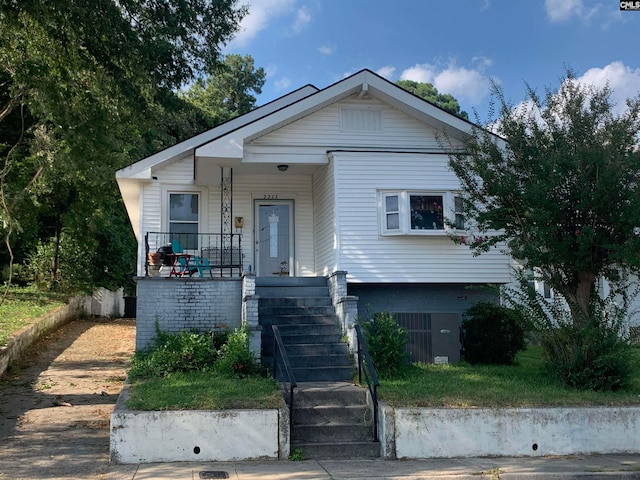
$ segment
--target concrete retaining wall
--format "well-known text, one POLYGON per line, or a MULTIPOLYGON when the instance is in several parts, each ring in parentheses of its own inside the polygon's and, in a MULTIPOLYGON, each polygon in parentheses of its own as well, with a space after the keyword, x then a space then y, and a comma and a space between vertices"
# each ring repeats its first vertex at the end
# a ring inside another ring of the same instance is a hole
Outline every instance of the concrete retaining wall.
POLYGON ((177 333, 182 330, 196 329, 202 331, 224 328, 235 329, 241 325, 242 305, 242 284, 240 278, 167 278, 139 277, 137 281, 136 346, 136 350, 144 349, 156 335, 156 321, 161 331, 177 333))
POLYGON ((155 411, 149 412, 128 410, 125 405, 129 387, 125 387, 111 416, 110 457, 112 463, 137 463, 191 461, 201 462, 267 459, 278 459, 280 455, 288 454, 288 413, 286 408, 280 409, 208 411, 155 411), (286 430, 286 434, 280 435, 282 429, 286 430))
POLYGON ((6 346, 0 348, 0 376, 7 370, 8 366, 20 356, 28 347, 41 338, 54 331, 69 321, 79 318, 85 314, 87 302, 90 297, 78 297, 70 300, 69 304, 55 309, 29 325, 16 332, 13 336, 8 339, 6 346))
POLYGON ((381 416, 382 428, 383 455, 389 458, 436 458, 502 456, 537 456, 586 454, 640 453, 640 407, 543 408, 501 409, 445 409, 391 408, 385 405, 381 416))

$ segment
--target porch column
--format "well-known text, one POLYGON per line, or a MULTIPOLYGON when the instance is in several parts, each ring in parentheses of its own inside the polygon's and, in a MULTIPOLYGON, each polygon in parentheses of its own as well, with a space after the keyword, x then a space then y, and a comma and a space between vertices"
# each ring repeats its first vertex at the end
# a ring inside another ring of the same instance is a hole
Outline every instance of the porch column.
POLYGON ((261 340, 262 326, 259 325, 259 316, 258 311, 259 295, 255 295, 256 274, 249 272, 244 272, 242 276, 242 324, 247 330, 249 334, 249 348, 254 355, 258 364, 261 364, 261 340))
POLYGON ((357 321, 358 313, 358 297, 347 295, 347 271, 336 271, 328 277, 327 281, 332 302, 339 320, 342 331, 347 337, 349 341, 349 346, 352 352, 357 352, 357 342, 356 333, 354 327, 357 321))

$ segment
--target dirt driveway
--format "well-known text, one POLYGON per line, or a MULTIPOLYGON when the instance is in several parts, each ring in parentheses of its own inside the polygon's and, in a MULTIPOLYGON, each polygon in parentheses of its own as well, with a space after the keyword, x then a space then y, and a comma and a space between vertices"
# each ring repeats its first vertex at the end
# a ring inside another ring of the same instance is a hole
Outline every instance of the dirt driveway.
POLYGON ((126 376, 126 372, 135 347, 135 321, 128 319, 92 319, 75 321, 64 326, 30 349, 20 362, 0 379, 0 479, 100 479, 113 478, 108 472, 109 444, 109 419, 126 376))

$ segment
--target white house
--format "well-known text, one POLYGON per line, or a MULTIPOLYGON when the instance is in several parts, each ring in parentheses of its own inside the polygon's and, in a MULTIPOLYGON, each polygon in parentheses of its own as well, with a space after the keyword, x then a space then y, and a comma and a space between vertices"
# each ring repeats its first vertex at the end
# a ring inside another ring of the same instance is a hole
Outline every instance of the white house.
MULTIPOLYGON (((185 300, 168 305, 155 292, 191 282, 199 285, 229 279, 240 283, 241 273, 249 272, 258 280, 265 277, 330 277, 337 272, 344 272, 347 296, 355 299, 359 313, 385 310, 397 313, 408 330, 422 330, 441 313, 460 319, 461 312, 490 293, 468 287, 510 282, 510 258, 497 250, 474 257, 467 246, 455 244, 449 234, 464 233, 458 179, 448 167, 446 148, 463 140, 473 125, 406 91, 368 70, 363 70, 322 90, 308 85, 237 118, 118 171, 116 176, 138 243, 138 317, 150 316, 165 326, 170 323, 163 311, 184 308, 185 300), (209 279, 209 270, 204 270, 204 278, 175 276, 180 270, 167 265, 158 272, 148 267, 149 255, 178 237, 185 251, 208 261, 215 279, 209 279)), ((237 313, 207 320, 227 324, 244 319, 240 304, 248 293, 237 286, 237 293, 224 295, 225 301, 237 305, 237 313)), ((184 309, 173 316, 185 319, 184 309)))

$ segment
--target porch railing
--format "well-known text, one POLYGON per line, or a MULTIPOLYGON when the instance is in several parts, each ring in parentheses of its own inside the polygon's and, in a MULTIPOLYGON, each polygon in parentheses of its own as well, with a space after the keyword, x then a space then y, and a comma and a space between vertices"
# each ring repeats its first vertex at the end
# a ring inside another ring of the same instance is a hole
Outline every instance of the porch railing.
POLYGON ((375 443, 379 441, 378 423, 378 406, 377 389, 379 385, 378 377, 366 344, 360 324, 356 324, 355 329, 357 336, 357 349, 358 373, 359 383, 362 384, 363 373, 371 396, 373 412, 373 434, 375 443))
POLYGON ((145 237, 145 276, 150 276, 151 266, 165 266, 170 268, 175 260, 174 254, 179 252, 174 252, 174 247, 179 246, 184 252, 206 260, 215 276, 226 277, 241 276, 243 271, 244 257, 242 249, 242 234, 199 233, 146 232, 145 237))
MULTIPOLYGON (((293 425, 292 414, 293 416, 294 398, 294 389, 297 388, 297 383, 287 354, 277 325, 272 325, 272 330, 274 334, 273 361, 273 377, 277 382, 278 373, 277 369, 278 361, 278 357, 281 357, 283 366, 289 385, 289 400, 288 400, 290 420, 290 425, 293 425)), ((287 382, 283 379, 283 385, 287 382)))

